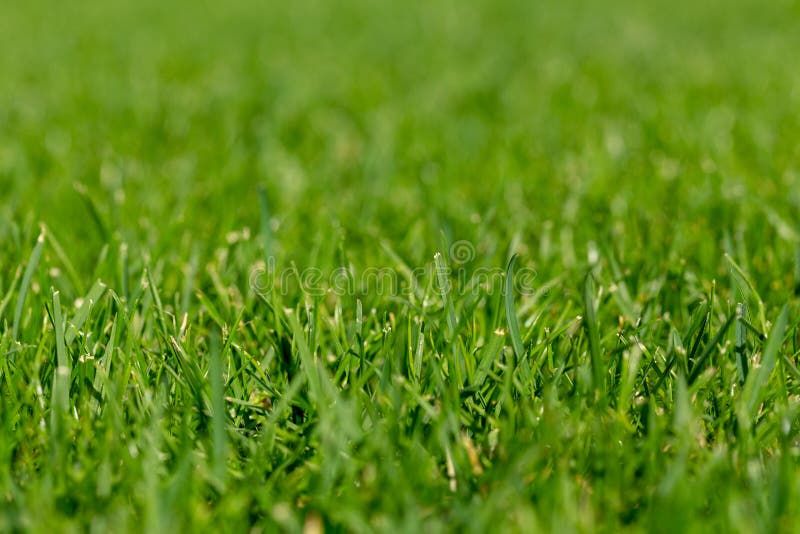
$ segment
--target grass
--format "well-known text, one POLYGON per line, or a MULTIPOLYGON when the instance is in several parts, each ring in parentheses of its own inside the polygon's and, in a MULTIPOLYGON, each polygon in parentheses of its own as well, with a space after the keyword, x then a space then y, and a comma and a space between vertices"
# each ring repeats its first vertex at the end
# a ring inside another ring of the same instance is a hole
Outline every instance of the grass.
POLYGON ((387 3, 362 0, 220 3, 33 0, 4 6, 0 32, 0 531, 421 531, 791 531, 800 520, 800 329, 800 151, 800 70, 797 2, 488 1, 387 3))

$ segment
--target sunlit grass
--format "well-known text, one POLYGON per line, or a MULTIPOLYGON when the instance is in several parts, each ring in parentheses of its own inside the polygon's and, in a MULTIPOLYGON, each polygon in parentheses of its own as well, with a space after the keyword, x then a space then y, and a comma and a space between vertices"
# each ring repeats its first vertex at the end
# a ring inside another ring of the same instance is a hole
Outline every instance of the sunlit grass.
POLYGON ((433 2, 303 1, 287 3, 89 2, 72 5, 35 0, 5 6, 0 22, 0 495, 0 530, 185 531, 290 530, 515 531, 790 531, 799 520, 800 349, 798 345, 800 114, 800 15, 792 2, 433 2))

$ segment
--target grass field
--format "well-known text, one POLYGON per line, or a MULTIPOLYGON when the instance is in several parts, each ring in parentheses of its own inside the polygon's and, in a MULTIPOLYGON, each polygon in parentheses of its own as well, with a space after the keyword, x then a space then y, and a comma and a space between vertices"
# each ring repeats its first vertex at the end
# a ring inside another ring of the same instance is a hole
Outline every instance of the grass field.
POLYGON ((0 531, 306 531, 792 532, 800 522, 800 163, 800 5, 795 1, 431 1, 162 2, 5 0, 0 8, 0 531))

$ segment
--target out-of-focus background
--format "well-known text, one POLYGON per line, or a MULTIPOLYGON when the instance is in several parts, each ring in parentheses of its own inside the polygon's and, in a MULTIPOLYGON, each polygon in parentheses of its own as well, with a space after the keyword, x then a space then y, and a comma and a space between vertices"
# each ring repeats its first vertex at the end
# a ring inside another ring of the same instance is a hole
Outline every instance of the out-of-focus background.
POLYGON ((737 230, 736 219, 765 218, 764 207, 775 211, 773 220, 794 216, 799 199, 800 125, 800 18, 797 2, 470 1, 376 2, 358 0, 277 2, 92 1, 69 3, 35 0, 4 3, 0 25, 0 240, 10 234, 9 221, 42 220, 85 242, 88 263, 104 239, 86 205, 93 202, 108 232, 152 249, 177 245, 176 234, 212 242, 228 232, 258 225, 257 186, 265 186, 272 213, 290 238, 283 245, 302 255, 301 235, 310 240, 340 224, 355 241, 385 236, 410 255, 428 257, 431 251, 412 243, 438 243, 438 232, 468 233, 479 216, 499 241, 518 233, 534 247, 546 236, 548 254, 570 263, 572 246, 597 237, 622 239, 660 243, 710 270, 716 260, 703 252, 706 241, 737 230))

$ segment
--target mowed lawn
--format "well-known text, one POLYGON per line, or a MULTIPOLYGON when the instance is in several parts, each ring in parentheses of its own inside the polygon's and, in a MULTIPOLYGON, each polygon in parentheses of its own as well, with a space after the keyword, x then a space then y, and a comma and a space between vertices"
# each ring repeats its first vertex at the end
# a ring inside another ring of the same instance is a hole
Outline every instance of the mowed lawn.
POLYGON ((314 0, 249 2, 0 0, 0 531, 50 532, 329 531, 792 532, 800 522, 800 9, 797 1, 731 1, 314 0))

